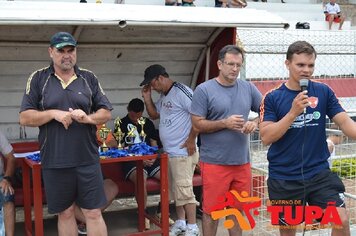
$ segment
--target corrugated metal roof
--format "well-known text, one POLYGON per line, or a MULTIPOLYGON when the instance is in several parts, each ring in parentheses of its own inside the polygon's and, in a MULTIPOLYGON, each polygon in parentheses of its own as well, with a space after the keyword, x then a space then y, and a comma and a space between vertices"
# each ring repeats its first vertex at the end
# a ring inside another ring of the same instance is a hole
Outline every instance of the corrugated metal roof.
MULTIPOLYGON (((127 102, 132 98, 141 96, 139 84, 142 80, 143 72, 148 65, 155 64, 163 64, 173 79, 194 87, 201 72, 205 71, 205 78, 210 78, 209 67, 216 67, 215 51, 225 43, 233 42, 235 27, 261 28, 284 28, 287 22, 277 16, 264 11, 260 11, 252 9, 228 9, 201 7, 179 7, 136 5, 55 2, 5 1, 0 1, 0 77, 4 85, 0 91, 0 97, 2 102, 0 106, 0 129, 11 139, 19 139, 18 111, 26 80, 33 71, 48 65, 48 54, 49 40, 52 35, 59 31, 71 32, 78 41, 78 65, 91 70, 95 72, 113 105, 113 117, 125 115, 127 102), (204 62, 206 57, 209 62, 204 62)), ((38 134, 38 129, 26 127, 27 138, 35 138, 38 134)))

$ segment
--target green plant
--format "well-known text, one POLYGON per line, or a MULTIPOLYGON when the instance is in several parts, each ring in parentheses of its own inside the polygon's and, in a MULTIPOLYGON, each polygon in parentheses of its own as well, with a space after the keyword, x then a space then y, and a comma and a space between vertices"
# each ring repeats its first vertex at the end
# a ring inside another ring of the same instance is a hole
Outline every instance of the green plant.
POLYGON ((332 162, 332 166, 331 170, 336 173, 341 177, 349 178, 354 177, 356 176, 356 159, 354 158, 348 158, 350 159, 345 159, 335 160, 332 162))

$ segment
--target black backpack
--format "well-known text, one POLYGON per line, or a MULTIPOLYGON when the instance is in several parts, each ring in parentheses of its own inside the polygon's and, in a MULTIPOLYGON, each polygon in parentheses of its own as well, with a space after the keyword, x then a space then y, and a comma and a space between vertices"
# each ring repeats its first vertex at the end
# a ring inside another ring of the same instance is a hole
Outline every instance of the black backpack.
POLYGON ((310 29, 310 24, 307 22, 297 22, 296 25, 296 29, 310 29))

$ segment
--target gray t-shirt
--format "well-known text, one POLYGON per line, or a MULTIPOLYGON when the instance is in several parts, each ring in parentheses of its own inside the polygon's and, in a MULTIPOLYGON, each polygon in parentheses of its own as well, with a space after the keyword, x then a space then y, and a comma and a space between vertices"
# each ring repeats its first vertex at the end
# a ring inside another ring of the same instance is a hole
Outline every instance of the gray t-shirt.
POLYGON ((159 132, 160 137, 163 147, 164 151, 168 153, 170 157, 181 156, 188 156, 187 149, 181 147, 187 139, 190 132, 192 126, 191 119, 189 111, 191 104, 192 95, 193 93, 191 89, 185 85, 181 84, 175 81, 167 95, 162 95, 156 103, 156 107, 157 111, 160 115, 159 132))
MULTIPOLYGON (((252 83, 238 79, 236 83, 232 86, 223 86, 218 83, 216 79, 212 79, 199 85, 194 92, 191 109, 191 114, 206 118, 208 120, 219 120, 224 119, 232 115, 242 115, 246 121, 250 111, 258 112, 262 97, 261 93, 258 90, 252 83)), ((227 129, 224 129, 213 133, 204 133, 200 134, 201 139, 200 154, 200 161, 212 164, 231 165, 241 165, 249 162, 249 135, 227 129)))
MULTIPOLYGON (((7 138, 4 136, 2 132, 0 132, 0 153, 3 157, 4 156, 10 153, 13 149, 7 138)), ((0 158, 0 175, 3 174, 4 170, 4 165, 3 158, 0 158)))

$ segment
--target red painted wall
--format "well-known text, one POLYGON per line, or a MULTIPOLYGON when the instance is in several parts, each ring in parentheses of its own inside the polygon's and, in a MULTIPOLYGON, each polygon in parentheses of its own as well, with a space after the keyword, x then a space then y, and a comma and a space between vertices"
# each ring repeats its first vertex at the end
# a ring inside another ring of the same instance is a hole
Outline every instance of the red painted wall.
MULTIPOLYGON (((211 46, 209 68, 209 79, 213 78, 217 76, 219 71, 218 70, 217 66, 218 54, 221 48, 229 44, 235 44, 236 38, 236 32, 235 28, 227 28, 220 33, 220 34, 212 44, 211 46)), ((206 60, 204 60, 200 71, 198 76, 197 85, 205 81, 205 76, 206 60)))
MULTIPOLYGON (((326 84, 330 86, 334 91, 335 92, 337 97, 356 97, 356 78, 330 78, 328 79, 315 79, 315 81, 321 82, 326 84)), ((276 81, 252 81, 263 95, 270 90, 276 87, 285 81, 280 81, 274 80, 276 81)))

